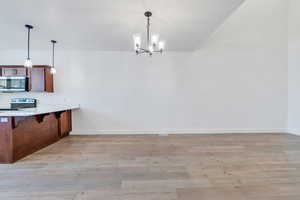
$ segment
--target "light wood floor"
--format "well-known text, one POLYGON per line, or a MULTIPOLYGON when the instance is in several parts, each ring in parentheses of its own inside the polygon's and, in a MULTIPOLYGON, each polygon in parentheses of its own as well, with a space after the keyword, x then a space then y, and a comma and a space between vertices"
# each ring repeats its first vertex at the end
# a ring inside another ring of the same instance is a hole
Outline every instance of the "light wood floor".
POLYGON ((300 137, 281 134, 228 134, 224 135, 175 135, 163 137, 153 135, 133 136, 71 136, 12 165, 0 165, 0 200, 18 199, 27 200, 59 200, 63 199, 82 200, 86 199, 109 200, 300 200, 300 137))

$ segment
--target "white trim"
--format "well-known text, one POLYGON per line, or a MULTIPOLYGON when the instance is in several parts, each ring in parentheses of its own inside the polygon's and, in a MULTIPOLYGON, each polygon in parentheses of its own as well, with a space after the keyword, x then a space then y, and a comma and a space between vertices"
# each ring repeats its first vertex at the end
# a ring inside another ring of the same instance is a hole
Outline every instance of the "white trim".
POLYGON ((134 134, 132 135, 139 134, 157 134, 161 135, 172 134, 245 134, 250 133, 248 134, 255 133, 287 133, 289 132, 285 129, 255 129, 257 130, 251 129, 164 129, 160 130, 73 130, 70 135, 103 135, 118 134, 127 135, 134 134))
POLYGON ((298 129, 289 129, 287 132, 290 134, 300 136, 300 130, 298 129))

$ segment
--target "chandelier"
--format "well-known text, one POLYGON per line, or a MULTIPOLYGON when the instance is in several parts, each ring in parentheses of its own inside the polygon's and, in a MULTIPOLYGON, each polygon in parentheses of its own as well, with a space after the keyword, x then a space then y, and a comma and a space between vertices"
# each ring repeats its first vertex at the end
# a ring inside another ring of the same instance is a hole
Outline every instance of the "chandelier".
POLYGON ((134 41, 134 45, 135 51, 137 55, 145 53, 149 55, 150 56, 152 56, 153 53, 162 53, 164 49, 165 45, 166 44, 162 41, 159 41, 159 35, 157 34, 151 34, 150 31, 150 18, 152 15, 153 14, 149 11, 148 11, 144 14, 147 18, 147 39, 146 48, 144 48, 141 46, 141 42, 142 42, 140 34, 135 34, 133 37, 134 41))

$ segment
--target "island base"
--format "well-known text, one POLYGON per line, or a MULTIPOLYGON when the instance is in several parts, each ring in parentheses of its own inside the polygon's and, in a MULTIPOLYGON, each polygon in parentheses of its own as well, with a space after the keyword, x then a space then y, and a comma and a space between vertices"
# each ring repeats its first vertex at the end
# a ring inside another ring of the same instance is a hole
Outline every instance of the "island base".
POLYGON ((51 113, 26 117, 1 117, 0 128, 0 164, 4 164, 13 163, 22 158, 58 141, 62 138, 68 136, 70 131, 72 127, 71 120, 71 110, 61 112, 51 113))

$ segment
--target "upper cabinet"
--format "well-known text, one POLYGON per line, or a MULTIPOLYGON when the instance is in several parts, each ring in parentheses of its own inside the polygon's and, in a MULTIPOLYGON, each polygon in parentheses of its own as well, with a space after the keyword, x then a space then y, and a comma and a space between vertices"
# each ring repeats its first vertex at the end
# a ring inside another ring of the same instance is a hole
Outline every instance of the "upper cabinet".
POLYGON ((50 92, 50 93, 54 92, 53 74, 51 74, 50 70, 50 66, 44 65, 37 65, 32 67, 34 68, 26 68, 22 66, 2 66, 4 65, 0 66, 0 76, 27 76, 29 81, 28 80, 28 85, 29 91, 36 92, 50 92))
POLYGON ((2 76, 19 76, 26 75, 26 69, 24 68, 10 67, 12 68, 2 68, 2 76))

